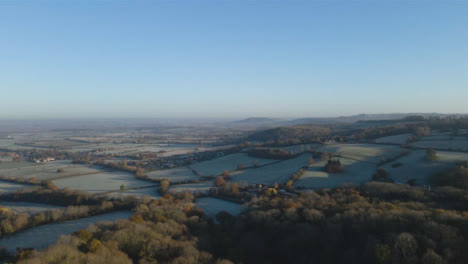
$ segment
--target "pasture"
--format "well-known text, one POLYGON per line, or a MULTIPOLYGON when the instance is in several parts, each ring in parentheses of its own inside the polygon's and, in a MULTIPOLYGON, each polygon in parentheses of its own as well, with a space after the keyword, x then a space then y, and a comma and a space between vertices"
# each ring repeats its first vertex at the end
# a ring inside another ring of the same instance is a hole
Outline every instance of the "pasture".
POLYGON ((161 198, 161 196, 158 191, 157 186, 152 187, 142 188, 141 188, 114 192, 106 194, 106 197, 113 199, 123 199, 127 197, 132 196, 137 197, 135 198, 149 197, 152 199, 157 199, 161 198))
POLYGON ((150 182, 136 179, 134 175, 130 173, 119 171, 113 171, 111 172, 105 172, 65 178, 53 180, 53 183, 59 188, 66 188, 70 189, 86 191, 92 193, 99 193, 111 191, 115 191, 120 190, 120 186, 123 184, 127 188, 134 188, 152 185, 155 185, 150 182))
POLYGON ((0 164, 0 176, 4 176, 16 178, 26 179, 35 178, 38 180, 45 180, 58 178, 65 177, 69 177, 95 173, 102 172, 98 167, 89 166, 80 164, 73 164, 68 160, 58 160, 56 161, 52 161, 45 164, 38 164, 30 162, 16 162, 4 163, 0 164), (58 168, 64 171, 61 173, 57 173, 58 168))
POLYGON ((468 160, 468 153, 456 152, 451 152, 437 151, 438 161, 428 161, 425 159, 426 155, 426 150, 413 150, 407 155, 391 163, 386 164, 382 167, 388 172, 390 177, 396 182, 401 183, 405 183, 410 179, 415 179, 417 184, 427 184, 428 177, 436 173, 441 172, 450 168, 459 160, 468 160), (401 163, 401 166, 394 168, 391 165, 397 163, 401 163))
POLYGON ((187 167, 177 167, 175 168, 162 170, 158 170, 146 173, 147 176, 152 179, 162 180, 163 179, 168 179, 171 183, 192 180, 196 180, 200 178, 192 172, 194 171, 187 167))
POLYGON ((400 146, 385 145, 371 144, 332 144, 317 148, 317 151, 330 152, 345 158, 377 163, 384 158, 388 158, 396 156, 402 152, 400 146))
POLYGON ((213 187, 214 183, 213 181, 207 181, 205 182, 197 183, 185 184, 171 185, 169 188, 169 193, 188 192, 204 192, 209 191, 209 189, 213 187))
POLYGON ((15 253, 17 248, 27 248, 42 249, 56 242, 59 237, 63 235, 68 235, 74 232, 85 228, 90 225, 103 221, 114 221, 120 219, 127 219, 131 215, 131 211, 118 211, 116 212, 108 213, 95 216, 68 221, 61 223, 43 225, 28 229, 4 238, 0 239, 0 247, 5 249, 11 253, 15 253))
POLYGON ((229 171, 231 172, 236 170, 238 165, 241 164, 245 167, 253 167, 255 162, 260 166, 263 165, 276 162, 276 160, 258 158, 249 156, 244 153, 234 153, 236 154, 231 154, 218 158, 194 164, 195 165, 190 166, 201 175, 204 176, 217 176, 221 174, 225 171, 229 171))
POLYGON ((229 213, 234 216, 239 214, 243 209, 242 205, 232 202, 210 197, 204 197, 196 199, 195 204, 197 208, 203 209, 203 210, 207 216, 211 217, 215 217, 219 212, 224 211, 228 212, 229 213))
POLYGON ((309 153, 305 153, 301 155, 294 158, 268 165, 257 168, 251 168, 238 171, 231 173, 232 181, 235 182, 245 182, 249 184, 263 184, 272 185, 275 183, 281 184, 289 180, 290 176, 296 172, 301 168, 308 165, 308 159, 313 156, 309 153))
POLYGON ((28 213, 26 214, 32 215, 46 211, 51 210, 59 209, 63 209, 64 207, 53 205, 36 203, 20 202, 0 202, 0 207, 3 207, 8 209, 8 210, 17 214, 28 213))
POLYGON ((430 148, 447 150, 462 151, 468 151, 468 138, 462 138, 458 137, 451 140, 450 139, 446 140, 436 140, 424 138, 409 145, 416 147, 421 148, 430 148))
POLYGON ((10 193, 15 192, 22 189, 27 188, 34 187, 33 185, 27 184, 14 183, 0 180, 0 194, 5 193, 10 193))
POLYGON ((339 159, 343 166, 343 172, 334 174, 332 173, 328 173, 323 169, 327 161, 321 161, 309 166, 307 171, 295 183, 295 187, 314 189, 327 188, 331 188, 339 186, 343 184, 351 184, 358 185, 371 179, 372 175, 376 172, 377 166, 372 163, 343 158, 339 158, 339 159))
POLYGON ((404 134, 402 134, 389 136, 378 138, 374 141, 377 143, 382 144, 396 144, 400 145, 407 144, 408 138, 412 135, 408 133, 404 134))

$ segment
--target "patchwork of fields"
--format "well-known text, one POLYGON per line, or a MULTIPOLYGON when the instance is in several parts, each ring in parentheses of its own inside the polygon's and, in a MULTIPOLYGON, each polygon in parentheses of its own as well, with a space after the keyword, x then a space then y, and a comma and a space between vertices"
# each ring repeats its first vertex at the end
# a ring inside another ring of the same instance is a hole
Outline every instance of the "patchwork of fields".
MULTIPOLYGON (((297 189, 310 189, 331 188, 346 184, 358 185, 369 180, 377 170, 380 161, 398 156, 405 150, 400 145, 406 144, 410 133, 377 138, 374 144, 310 144, 279 147, 290 152, 300 153, 294 158, 282 161, 252 157, 242 152, 231 154, 183 167, 145 172, 149 178, 158 180, 169 179, 171 183, 168 193, 189 192, 206 192, 214 187, 214 180, 183 184, 176 183, 205 180, 204 176, 216 177, 226 171, 230 172, 230 178, 225 178, 229 182, 266 185, 285 184, 291 176, 302 168, 307 169, 294 185, 297 189), (307 161, 314 155, 307 150, 332 153, 343 163, 343 172, 334 174, 327 173, 324 169, 326 161, 318 161, 309 166, 307 161)), ((111 199, 124 199, 128 197, 159 199, 158 183, 139 179, 132 173, 121 171, 111 171, 91 165, 72 164, 71 160, 53 161, 46 164, 37 164, 25 161, 13 162, 11 156, 5 155, 0 160, 0 176, 15 179, 24 179, 51 180, 59 188, 84 191, 111 199), (122 184, 126 190, 120 191, 122 184)), ((54 140, 56 133, 44 138, 37 136, 37 140, 30 135, 15 135, 15 139, 0 139, 0 148, 28 150, 35 148, 59 148, 73 153, 94 151, 100 149, 97 153, 104 155, 103 159, 117 160, 127 158, 132 159, 131 155, 146 152, 159 153, 160 157, 165 157, 223 148, 210 146, 201 147, 189 139, 187 144, 138 144, 126 138, 129 134, 112 135, 124 141, 113 143, 112 137, 97 137, 86 142, 87 137, 75 137, 82 140, 54 140), (14 144, 17 140, 23 144, 14 144)), ((456 160, 468 160, 468 152, 437 151, 438 160, 430 162, 425 159, 426 151, 422 149, 411 149, 408 154, 382 166, 396 183, 406 183, 413 178, 417 184, 427 184, 428 176, 447 169, 454 165, 456 160)), ((68 234, 102 220, 128 219, 130 212, 116 212, 57 224, 40 226, 29 229, 0 240, 0 245, 13 253, 17 247, 43 248, 54 242, 61 234, 68 234)), ((468 151, 468 138, 465 134, 455 136, 448 132, 433 132, 432 136, 424 137, 410 145, 414 147, 468 151)), ((234 215, 238 214, 244 209, 241 205, 227 201, 209 197, 195 199, 195 205, 203 210, 208 216, 213 217, 222 210, 234 215)), ((63 208, 58 206, 20 202, 0 202, 0 206, 14 213, 31 215, 50 210, 63 208)), ((34 185, 14 183, 0 180, 0 193, 11 193, 34 185)))

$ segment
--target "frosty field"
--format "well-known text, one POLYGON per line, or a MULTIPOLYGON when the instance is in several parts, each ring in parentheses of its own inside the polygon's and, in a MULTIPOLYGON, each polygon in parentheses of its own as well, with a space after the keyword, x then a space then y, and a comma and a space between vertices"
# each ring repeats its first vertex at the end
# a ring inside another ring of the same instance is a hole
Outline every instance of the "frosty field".
POLYGON ((437 156, 440 158, 436 161, 425 161, 426 151, 424 150, 413 150, 408 155, 403 157, 392 163, 385 164, 382 168, 386 169, 393 181, 400 183, 405 183, 410 179, 415 179, 417 184, 427 184, 427 180, 429 176, 448 169, 454 165, 457 160, 468 160, 468 153, 456 152, 451 152, 437 151, 437 156), (397 163, 402 163, 402 166, 396 168, 392 168, 392 164, 397 163))
POLYGON ((169 188, 169 192, 174 193, 187 191, 188 192, 201 192, 208 191, 211 187, 212 189, 214 182, 212 181, 207 181, 205 182, 188 184, 172 185, 169 188))
POLYGON ((65 208, 64 207, 46 204, 33 203, 23 202, 0 202, 0 207, 3 207, 8 209, 8 210, 18 214, 25 213, 31 215, 50 210, 59 209, 65 208))
POLYGON ((250 167, 254 166, 255 160, 259 166, 271 163, 276 162, 276 160, 266 159, 251 157, 244 153, 235 153, 211 160, 206 161, 192 165, 191 167, 201 175, 206 176, 217 176, 226 171, 236 171, 237 165, 241 164, 245 167, 250 167))
POLYGON ((315 189, 336 187, 348 183, 358 185, 371 179, 377 168, 375 164, 343 158, 339 158, 339 159, 343 166, 343 172, 341 173, 331 174, 324 171, 324 167, 327 162, 323 161, 318 162, 309 167, 307 171, 303 174, 301 178, 295 182, 295 186, 299 187, 315 189))
POLYGON ((385 145, 371 144, 335 144, 331 145, 328 145, 318 148, 317 151, 329 152, 337 154, 345 158, 355 159, 358 160, 377 163, 383 158, 387 158, 395 156, 401 153, 402 149, 398 146, 385 145))
POLYGON ((195 204, 197 207, 203 209, 206 215, 210 217, 215 217, 219 212, 224 211, 228 212, 232 215, 238 215, 243 209, 243 207, 239 204, 224 200, 210 197, 204 197, 196 199, 195 204))
POLYGON ((189 180, 195 180, 200 178, 191 171, 188 167, 178 167, 176 168, 168 169, 149 172, 146 174, 149 178, 154 179, 162 180, 163 179, 167 179, 171 182, 177 182, 189 180))
POLYGON ((412 134, 406 133, 408 134, 403 134, 390 136, 378 138, 374 141, 377 143, 394 144, 400 144, 398 145, 406 144, 408 139, 411 135, 412 134))
POLYGON ((285 182, 289 179, 292 174, 296 172, 301 168, 308 165, 308 158, 313 156, 311 154, 305 153, 295 158, 264 166, 257 168, 251 168, 240 171, 237 171, 231 174, 232 181, 237 182, 247 182, 249 185, 254 184, 263 184, 272 185, 276 183, 280 184, 285 182))
POLYGON ((154 185, 150 182, 140 180, 136 179, 134 175, 126 172, 116 171, 106 172, 66 178, 61 179, 53 180, 53 183, 59 188, 65 188, 86 191, 92 193, 101 193, 103 192, 120 190, 120 186, 123 184, 127 188, 133 188, 154 185))
POLYGON ((134 196, 138 198, 141 198, 147 196, 153 199, 157 199, 161 198, 161 196, 158 192, 157 186, 153 186, 155 187, 142 188, 129 190, 121 191, 114 192, 106 194, 106 197, 111 198, 118 199, 122 199, 129 196, 134 196))
POLYGON ((5 163, 0 165, 0 176, 4 176, 17 178, 26 179, 34 178, 38 180, 45 180, 65 177, 69 177, 104 172, 100 168, 93 166, 84 165, 80 164, 72 164, 71 161, 61 161, 53 161, 46 164, 37 164, 29 162, 11 162, 11 164, 7 164, 5 163), (64 171, 61 173, 57 173, 58 168, 64 171))
POLYGON ((449 140, 420 140, 415 142, 410 145, 412 146, 422 148, 427 148, 442 149, 460 151, 468 151, 468 139, 464 139, 456 138, 457 139, 449 140))
POLYGON ((4 248, 11 253, 15 252, 17 248, 29 248, 42 249, 54 243, 62 235, 68 235, 74 232, 101 221, 114 221, 120 219, 127 219, 132 214, 128 211, 120 211, 90 217, 54 224, 49 224, 40 226, 25 230, 7 237, 0 239, 0 247, 4 248))
POLYGON ((8 182, 0 180, 0 194, 4 193, 8 193, 15 192, 22 189, 27 188, 33 187, 33 185, 16 183, 8 182))

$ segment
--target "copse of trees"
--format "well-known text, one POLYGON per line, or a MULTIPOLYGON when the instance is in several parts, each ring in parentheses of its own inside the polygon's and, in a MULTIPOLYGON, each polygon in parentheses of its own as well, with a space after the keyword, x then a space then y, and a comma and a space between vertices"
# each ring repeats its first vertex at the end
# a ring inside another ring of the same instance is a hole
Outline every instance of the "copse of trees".
POLYGON ((433 203, 434 194, 430 192, 422 194, 422 200, 426 199, 425 203, 419 202, 420 188, 403 186, 387 183, 375 183, 362 190, 352 188, 302 193, 299 197, 283 196, 270 192, 266 195, 252 199, 247 210, 236 217, 222 217, 219 225, 204 226, 200 225, 196 233, 199 237, 201 247, 218 257, 227 258, 237 263, 373 263, 403 264, 416 263, 426 264, 433 263, 465 263, 468 258, 466 251, 468 231, 465 227, 468 220, 466 211, 450 210, 433 203), (417 192, 406 197, 417 197, 417 200, 409 199, 399 200, 389 192, 408 193, 417 192), (375 196, 370 193, 382 194, 382 192, 392 197, 387 199, 383 195, 375 196), (381 185, 377 190, 371 191, 376 184, 381 185))
POLYGON ((168 192, 170 185, 170 181, 168 179, 164 179, 160 181, 160 184, 158 189, 160 193, 160 194, 164 194, 168 192))
POLYGON ((437 154, 435 150, 431 148, 430 148, 426 150, 426 160, 430 161, 434 161, 438 160, 438 158, 437 154))
POLYGON ((430 177, 429 180, 430 183, 437 186, 450 186, 458 188, 468 189, 468 161, 460 161, 462 162, 457 162, 456 166, 444 172, 438 173, 430 177))
POLYGON ((331 130, 328 126, 305 125, 298 125, 300 126, 282 127, 269 129, 262 131, 256 132, 248 136, 247 141, 257 141, 264 142, 270 146, 283 146, 290 145, 303 144, 317 142, 321 142, 330 135, 331 130))
POLYGON ((134 207, 136 202, 131 199, 123 200, 107 200, 90 195, 86 193, 78 192, 70 192, 66 190, 34 189, 24 191, 20 191, 16 193, 3 195, 0 198, 4 201, 22 201, 40 203, 48 203, 62 205, 69 205, 64 209, 54 209, 32 215, 25 213, 17 214, 5 208, 0 208, 0 237, 13 234, 19 231, 41 225, 66 221, 95 215, 117 210, 128 210, 134 207))
POLYGON ((338 159, 330 159, 332 160, 328 160, 327 164, 325 165, 324 170, 329 173, 341 173, 343 170, 343 165, 342 165, 340 160, 338 159))
POLYGON ((211 254, 205 251, 199 250, 196 236, 192 235, 189 227, 195 223, 207 221, 202 211, 189 204, 194 198, 188 194, 182 194, 176 199, 164 198, 139 205, 129 220, 123 220, 108 224, 98 225, 88 229, 76 232, 71 236, 66 237, 44 251, 33 252, 20 258, 16 257, 19 263, 49 263, 52 259, 59 263, 87 263, 91 264, 104 263, 191 263, 218 264, 229 264, 233 262, 216 258, 211 254))
POLYGON ((272 186, 263 195, 252 198, 243 212, 238 217, 222 211, 216 217, 218 224, 193 205, 193 195, 186 193, 172 195, 166 194, 161 199, 139 203, 130 219, 96 226, 76 233, 43 251, 16 255, 20 263, 45 263, 52 258, 60 260, 73 256, 84 263, 224 263, 314 263, 339 264, 343 263, 424 264, 466 263, 468 256, 467 252, 468 230, 466 226, 468 219, 468 194, 466 190, 449 187, 436 188, 430 191, 420 187, 379 182, 372 182, 357 188, 339 188, 305 192, 297 196, 282 195, 272 186))
POLYGON ((388 173, 385 169, 381 168, 379 168, 376 173, 372 176, 372 180, 375 181, 390 182, 394 182, 392 178, 388 175, 388 173))

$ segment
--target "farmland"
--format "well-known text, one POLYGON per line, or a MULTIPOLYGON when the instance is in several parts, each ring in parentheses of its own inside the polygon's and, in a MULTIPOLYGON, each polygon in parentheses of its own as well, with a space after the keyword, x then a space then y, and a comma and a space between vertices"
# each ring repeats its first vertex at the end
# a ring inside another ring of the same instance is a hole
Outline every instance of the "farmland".
POLYGON ((32 187, 34 186, 28 184, 24 184, 8 182, 0 180, 0 194, 3 193, 10 193, 15 192, 22 189, 32 187))
POLYGON ((405 183, 411 179, 415 179, 417 184, 427 184, 428 177, 436 173, 441 172, 449 168, 454 166, 455 162, 459 160, 468 160, 468 153, 447 152, 439 151, 437 152, 438 160, 434 161, 430 161, 426 160, 426 150, 413 150, 406 156, 399 159, 394 163, 390 163, 383 166, 387 171, 393 180, 399 183, 405 183), (392 165, 399 162, 401 165, 394 168, 392 165))
POLYGON ((200 198, 196 199, 195 204, 197 207, 203 209, 206 215, 210 217, 215 217, 219 212, 224 211, 228 212, 232 215, 237 215, 243 210, 242 205, 231 202, 215 198, 207 197, 202 197, 204 198, 200 198))
POLYGON ((196 175, 194 173, 190 168, 183 166, 185 167, 171 168, 173 169, 158 170, 146 173, 149 178, 158 180, 167 179, 171 181, 169 182, 178 182, 190 180, 195 180, 200 178, 196 175))
POLYGON ((113 172, 104 172, 96 174, 91 174, 80 176, 70 177, 61 179, 53 180, 53 183, 59 188, 66 188, 85 191, 92 193, 100 193, 104 192, 120 190, 120 186, 123 185, 127 188, 134 188, 148 186, 153 184, 146 181, 139 180, 135 178, 132 174, 125 172, 120 172, 117 171, 113 172))
POLYGON ((65 222, 56 224, 52 224, 35 227, 7 237, 0 239, 0 246, 12 253, 16 252, 16 248, 35 248, 39 249, 44 248, 56 242, 56 241, 60 236, 70 234, 78 230, 83 229, 90 225, 103 221, 114 221, 120 219, 127 219, 130 215, 130 211, 117 211, 119 212, 114 212, 65 222))
MULTIPOLYGON (((144 130, 130 132, 74 131, 56 131, 48 133, 14 134, 10 139, 0 139, 0 144, 9 149, 0 153, 0 191, 5 199, 0 202, 3 214, 0 229, 4 235, 0 240, 0 247, 4 247, 11 252, 17 247, 43 248, 53 243, 61 235, 65 235, 101 220, 127 219, 131 213, 122 210, 141 210, 138 215, 148 217, 145 212, 157 203, 184 199, 184 205, 193 203, 212 219, 223 210, 231 215, 224 215, 224 221, 231 221, 253 202, 273 197, 291 199, 305 195, 311 190, 321 193, 325 190, 344 189, 377 180, 373 176, 382 168, 387 174, 386 182, 393 181, 403 186, 410 184, 427 186, 429 177, 438 172, 444 172, 453 167, 458 160, 468 160, 468 152, 452 151, 462 149, 467 139, 464 134, 454 135, 450 132, 435 132, 418 137, 410 133, 400 132, 390 135, 380 132, 376 138, 346 141, 344 137, 331 137, 319 142, 301 142, 296 138, 275 143, 273 139, 264 144, 260 141, 249 143, 230 141, 217 144, 213 140, 224 135, 217 134, 204 137, 197 132, 190 133, 184 128, 177 137, 166 132, 160 135, 144 130), (341 170, 327 172, 326 167, 329 159, 340 161, 341 170), (437 159, 429 162, 426 158, 426 148, 435 148, 437 159), (8 223, 16 223, 19 218, 26 225, 8 229, 8 223), (205 138, 209 143, 201 142, 200 138, 205 138), (412 141, 407 145, 408 137, 412 141)), ((294 211, 290 207, 287 213, 294 217, 294 211)), ((191 216, 202 213, 194 210, 191 216)), ((305 135, 306 139, 317 139, 305 135)), ((315 129, 301 130, 311 132, 315 129)))
POLYGON ((324 171, 324 167, 327 161, 320 161, 310 166, 296 183, 296 187, 312 189, 330 188, 339 186, 345 184, 352 184, 357 185, 369 181, 376 170, 376 165, 368 162, 359 161, 351 159, 341 158, 339 159, 343 166, 343 172, 334 174, 324 171))
POLYGON ((264 166, 257 168, 251 168, 233 172, 231 176, 234 182, 245 182, 249 184, 263 184, 272 185, 276 183, 281 184, 286 182, 292 174, 296 172, 303 167, 307 166, 308 160, 313 155, 306 153, 295 158, 264 166))
POLYGON ((191 166, 199 175, 208 176, 217 176, 226 171, 232 172, 236 170, 238 166, 249 167, 260 166, 276 162, 276 160, 265 159, 259 158, 251 157, 246 154, 242 153, 238 153, 234 154, 226 155, 226 156, 203 162, 195 164, 191 166))
POLYGON ((0 207, 7 208, 8 210, 17 214, 26 213, 30 215, 50 210, 58 209, 62 209, 64 207, 46 204, 33 203, 17 202, 0 202, 0 207))
POLYGON ((214 181, 205 181, 207 182, 195 183, 186 184, 172 185, 170 186, 169 191, 170 193, 187 192, 205 192, 212 188, 213 188, 214 181))
POLYGON ((390 136, 379 138, 378 137, 375 141, 376 143, 393 144, 397 144, 402 145, 407 143, 408 139, 411 135, 412 134, 407 133, 405 134, 403 134, 390 136))
POLYGON ((383 159, 390 158, 400 154, 403 150, 398 146, 385 145, 371 144, 332 144, 315 149, 318 151, 325 152, 329 152, 342 157, 346 158, 353 159, 370 162, 377 163, 383 159))

